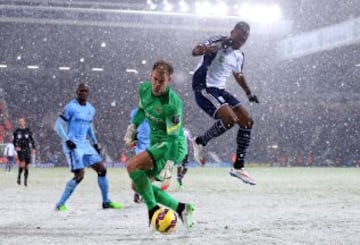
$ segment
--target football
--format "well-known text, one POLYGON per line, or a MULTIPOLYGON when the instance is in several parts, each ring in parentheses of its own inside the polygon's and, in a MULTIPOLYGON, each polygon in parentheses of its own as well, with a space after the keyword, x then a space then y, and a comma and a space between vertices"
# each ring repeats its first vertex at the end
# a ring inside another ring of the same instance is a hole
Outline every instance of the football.
POLYGON ((151 220, 151 223, 155 230, 159 232, 164 234, 168 234, 174 231, 176 228, 178 218, 175 212, 168 208, 162 207, 156 211, 155 212, 151 220))

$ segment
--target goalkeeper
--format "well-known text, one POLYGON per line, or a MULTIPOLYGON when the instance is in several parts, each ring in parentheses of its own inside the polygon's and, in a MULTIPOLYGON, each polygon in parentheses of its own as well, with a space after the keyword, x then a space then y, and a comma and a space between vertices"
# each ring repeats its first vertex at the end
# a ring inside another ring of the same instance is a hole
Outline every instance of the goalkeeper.
POLYGON ((178 163, 185 157, 186 151, 186 141, 183 129, 183 115, 182 102, 178 95, 169 86, 173 69, 171 65, 164 61, 158 61, 154 65, 150 76, 152 80, 143 82, 139 87, 139 109, 128 127, 124 140, 127 146, 132 145, 135 139, 136 129, 146 118, 148 121, 151 129, 150 138, 150 147, 143 152, 130 158, 127 163, 127 170, 129 175, 132 180, 137 191, 142 197, 148 209, 149 219, 149 223, 156 210, 160 208, 159 204, 166 206, 176 211, 185 225, 190 228, 192 225, 192 214, 194 209, 192 204, 179 202, 174 198, 160 188, 152 184, 151 178, 159 180, 170 178, 174 163, 178 163))

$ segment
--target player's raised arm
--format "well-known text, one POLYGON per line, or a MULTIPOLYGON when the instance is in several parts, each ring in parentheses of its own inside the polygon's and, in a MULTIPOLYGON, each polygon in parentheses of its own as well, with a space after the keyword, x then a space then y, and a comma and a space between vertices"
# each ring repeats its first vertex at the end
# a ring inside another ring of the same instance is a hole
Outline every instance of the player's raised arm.
POLYGON ((196 44, 196 45, 192 50, 192 55, 195 56, 199 56, 217 52, 218 50, 222 48, 222 43, 228 38, 225 36, 219 35, 215 35, 204 42, 196 44))

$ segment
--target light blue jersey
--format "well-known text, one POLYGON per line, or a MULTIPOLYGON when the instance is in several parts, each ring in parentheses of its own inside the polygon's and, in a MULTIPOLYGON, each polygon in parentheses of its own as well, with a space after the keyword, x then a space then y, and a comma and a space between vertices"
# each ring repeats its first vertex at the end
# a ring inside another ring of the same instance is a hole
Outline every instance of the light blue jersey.
MULTIPOLYGON (((137 143, 135 147, 135 153, 138 154, 146 150, 150 145, 150 127, 148 122, 146 118, 137 128, 137 143)), ((136 108, 132 110, 130 116, 130 122, 131 122, 136 113, 138 109, 136 108)))
POLYGON ((93 121, 96 111, 94 107, 87 101, 86 105, 82 105, 75 99, 67 104, 62 115, 56 120, 55 129, 58 134, 63 140, 63 151, 66 157, 68 163, 71 170, 81 169, 102 161, 101 157, 92 145, 93 144, 97 144, 97 141, 93 127, 93 121), (72 150, 69 149, 65 143, 68 139, 76 144, 76 148, 72 150), (90 144, 89 138, 92 142, 90 144))

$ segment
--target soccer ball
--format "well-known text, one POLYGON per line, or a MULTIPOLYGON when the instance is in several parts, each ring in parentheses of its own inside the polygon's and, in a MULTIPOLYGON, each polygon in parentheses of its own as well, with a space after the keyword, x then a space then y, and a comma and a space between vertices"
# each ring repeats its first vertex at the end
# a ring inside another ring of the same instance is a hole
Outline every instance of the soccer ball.
POLYGON ((151 223, 155 230, 161 233, 168 234, 174 231, 176 227, 178 218, 175 212, 169 208, 161 207, 160 209, 156 210, 152 217, 151 222, 151 223))

